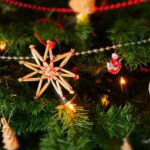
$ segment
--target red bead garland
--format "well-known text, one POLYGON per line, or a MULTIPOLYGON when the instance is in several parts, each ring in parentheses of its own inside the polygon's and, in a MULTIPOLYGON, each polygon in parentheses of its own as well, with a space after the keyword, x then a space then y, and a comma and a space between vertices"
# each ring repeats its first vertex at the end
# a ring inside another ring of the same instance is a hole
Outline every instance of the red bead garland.
MULTIPOLYGON (((19 2, 15 0, 2 0, 2 1, 11 5, 12 5, 24 8, 36 10, 41 11, 51 11, 61 13, 73 13, 74 11, 72 9, 68 8, 54 8, 50 7, 38 6, 33 5, 21 2, 19 2)), ((126 2, 119 2, 115 4, 107 5, 105 6, 95 7, 95 12, 100 11, 100 12, 105 11, 106 11, 119 8, 125 7, 138 4, 139 3, 148 2, 148 0, 130 0, 126 2)))

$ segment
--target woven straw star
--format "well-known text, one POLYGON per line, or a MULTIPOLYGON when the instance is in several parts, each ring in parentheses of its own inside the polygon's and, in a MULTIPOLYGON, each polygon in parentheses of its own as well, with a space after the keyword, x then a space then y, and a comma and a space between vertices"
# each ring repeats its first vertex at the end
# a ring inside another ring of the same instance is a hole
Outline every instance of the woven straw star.
POLYGON ((34 71, 23 77, 18 79, 21 82, 26 82, 39 81, 39 83, 37 89, 35 98, 39 98, 41 96, 51 83, 56 91, 62 99, 63 98, 64 98, 62 90, 62 87, 66 89, 70 94, 74 94, 74 91, 67 81, 63 78, 66 77, 71 77, 78 80, 79 76, 70 71, 67 70, 63 68, 65 65, 67 63, 74 52, 74 49, 71 49, 70 52, 65 53, 57 56, 55 58, 53 55, 52 49, 54 48, 55 44, 54 42, 48 40, 47 43, 44 55, 43 57, 39 54, 33 45, 30 45, 29 47, 33 56, 34 60, 35 60, 36 64, 25 61, 20 61, 19 63, 24 65, 30 69, 34 71), (60 61, 61 59, 62 61, 58 67, 54 66, 57 61, 60 61), (37 75, 38 73, 38 77, 37 75))

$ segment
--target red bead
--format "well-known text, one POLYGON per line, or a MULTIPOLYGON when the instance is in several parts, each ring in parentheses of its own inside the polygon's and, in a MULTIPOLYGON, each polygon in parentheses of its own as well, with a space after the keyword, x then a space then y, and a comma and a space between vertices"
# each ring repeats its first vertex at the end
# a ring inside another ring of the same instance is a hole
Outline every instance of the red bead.
POLYGON ((110 4, 110 9, 114 9, 114 5, 115 6, 113 3, 111 6, 110 4))
POLYGON ((16 1, 17 2, 10 2, 14 5, 16 5, 20 4, 16 1))
POLYGON ((79 78, 78 74, 77 76, 76 74, 73 78, 75 79, 73 80, 78 80, 79 78))
POLYGON ((79 68, 77 67, 73 67, 71 70, 72 72, 77 73, 79 70, 79 68))
POLYGON ((132 1, 128 1, 128 5, 132 5, 132 1))
POLYGON ((32 9, 37 9, 37 7, 32 5, 32 9))
POLYGON ((41 10, 44 11, 47 9, 44 7, 42 7, 41 10))
MULTIPOLYGON (((14 5, 20 7, 28 8, 29 9, 33 9, 41 11, 52 11, 62 13, 70 13, 75 12, 71 9, 69 8, 54 8, 48 7, 38 6, 27 4, 28 3, 19 2, 16 0, 2 0, 5 2, 11 4, 9 5, 14 5)), ((124 2, 110 5, 102 6, 98 8, 99 7, 95 7, 95 12, 98 11, 104 11, 116 8, 116 9, 121 7, 125 7, 129 5, 134 5, 138 3, 142 3, 147 1, 144 0, 129 0, 128 2, 124 2)))
POLYGON ((144 0, 139 0, 139 2, 144 2, 144 0))
POLYGON ((108 10, 109 8, 108 4, 107 6, 104 7, 104 10, 108 10))
POLYGON ((121 4, 120 6, 120 3, 117 3, 116 6, 116 8, 120 8, 121 4))
POLYGON ((27 8, 32 9, 32 5, 28 5, 27 8))
POLYGON ((49 45, 51 49, 52 47, 52 50, 55 46, 55 42, 50 41, 49 45))
POLYGON ((122 7, 126 7, 127 3, 126 5, 126 2, 123 2, 122 5, 122 7))
POLYGON ((104 9, 104 7, 102 5, 99 9, 99 11, 103 11, 104 9))
POLYGON ((37 6, 38 11, 39 10, 42 10, 42 7, 41 6, 37 6))

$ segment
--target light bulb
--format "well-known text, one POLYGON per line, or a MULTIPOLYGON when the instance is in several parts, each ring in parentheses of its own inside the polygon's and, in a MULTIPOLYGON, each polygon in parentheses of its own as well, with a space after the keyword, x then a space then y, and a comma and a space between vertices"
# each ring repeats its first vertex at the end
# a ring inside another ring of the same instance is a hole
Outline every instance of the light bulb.
POLYGON ((72 105, 69 101, 68 103, 67 101, 66 106, 70 107, 68 108, 70 109, 75 112, 76 112, 75 107, 74 109, 73 103, 72 105))
POLYGON ((126 84, 126 80, 122 77, 120 79, 120 83, 121 85, 125 85, 126 84))
POLYGON ((7 44, 5 41, 0 41, 0 51, 5 51, 7 44))

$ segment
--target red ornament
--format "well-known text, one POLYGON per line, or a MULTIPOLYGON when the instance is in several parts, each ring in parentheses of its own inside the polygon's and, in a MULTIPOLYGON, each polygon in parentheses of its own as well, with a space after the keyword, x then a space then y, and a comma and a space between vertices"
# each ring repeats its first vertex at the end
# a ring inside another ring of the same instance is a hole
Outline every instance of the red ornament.
POLYGON ((79 75, 75 75, 73 78, 74 80, 78 80, 79 79, 79 75))
POLYGON ((79 68, 77 67, 72 67, 71 70, 72 72, 77 73, 79 70, 79 68))
POLYGON ((54 48, 56 43, 52 41, 51 42, 50 40, 49 45, 52 50, 54 48))
POLYGON ((107 63, 107 71, 110 73, 115 75, 119 73, 121 69, 122 66, 121 61, 122 59, 117 58, 120 57, 115 53, 113 53, 112 56, 111 60, 108 62, 107 63))

